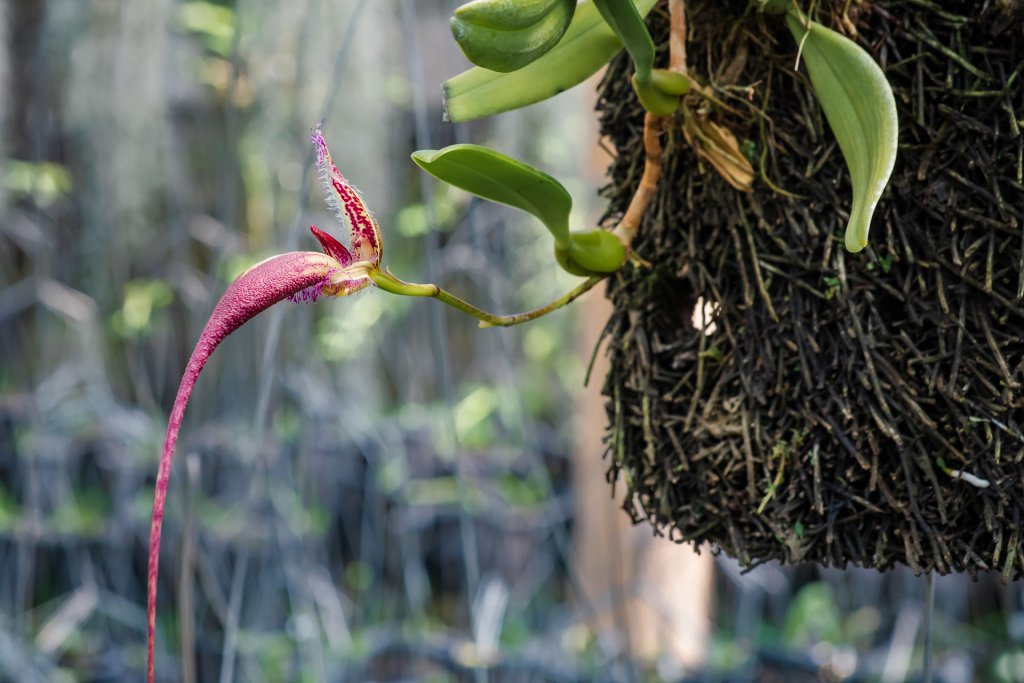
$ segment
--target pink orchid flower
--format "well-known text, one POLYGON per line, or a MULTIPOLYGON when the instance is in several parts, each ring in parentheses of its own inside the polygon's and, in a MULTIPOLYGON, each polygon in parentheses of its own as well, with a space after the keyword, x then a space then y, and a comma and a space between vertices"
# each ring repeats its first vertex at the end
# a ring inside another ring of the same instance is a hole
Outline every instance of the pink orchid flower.
POLYGON ((215 307, 190 357, 180 384, 169 420, 157 475, 151 524, 148 571, 147 630, 147 682, 154 683, 156 595, 161 531, 173 453, 186 407, 199 374, 215 349, 229 334, 272 305, 286 299, 294 301, 316 301, 321 295, 344 296, 374 284, 371 275, 379 271, 382 252, 381 234, 377 222, 357 191, 343 176, 333 162, 321 131, 318 126, 312 137, 317 153, 317 168, 327 194, 327 200, 350 229, 350 250, 325 232, 311 225, 311 230, 325 252, 291 252, 271 257, 249 268, 230 285, 215 307))
POLYGON ((186 407, 198 376, 216 347, 231 333, 261 312, 282 300, 315 301, 321 296, 344 296, 373 285, 392 294, 433 298, 479 320, 481 327, 511 326, 541 317, 570 303, 600 281, 603 276, 593 276, 563 296, 540 308, 512 315, 494 315, 474 306, 434 284, 419 284, 402 281, 381 266, 382 244, 379 226, 358 192, 343 176, 333 162, 319 127, 311 137, 317 151, 317 169, 327 194, 327 202, 350 228, 350 247, 346 248, 333 237, 311 225, 311 230, 325 252, 291 252, 272 257, 249 268, 230 285, 215 307, 189 359, 170 416, 157 475, 151 524, 147 588, 147 682, 154 683, 156 593, 161 531, 173 453, 186 407))

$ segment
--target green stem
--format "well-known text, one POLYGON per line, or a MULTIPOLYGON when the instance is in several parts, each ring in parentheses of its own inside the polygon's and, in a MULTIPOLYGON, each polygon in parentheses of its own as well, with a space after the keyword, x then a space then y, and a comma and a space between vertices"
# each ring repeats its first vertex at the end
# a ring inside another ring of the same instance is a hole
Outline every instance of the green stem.
POLYGON ((395 294, 407 296, 431 297, 479 320, 481 328, 492 327, 507 327, 530 321, 543 316, 567 305, 595 286, 605 276, 592 276, 561 297, 537 309, 512 315, 496 315, 485 311, 467 302, 434 284, 419 284, 402 281, 387 270, 374 269, 369 272, 369 276, 380 289, 395 294))

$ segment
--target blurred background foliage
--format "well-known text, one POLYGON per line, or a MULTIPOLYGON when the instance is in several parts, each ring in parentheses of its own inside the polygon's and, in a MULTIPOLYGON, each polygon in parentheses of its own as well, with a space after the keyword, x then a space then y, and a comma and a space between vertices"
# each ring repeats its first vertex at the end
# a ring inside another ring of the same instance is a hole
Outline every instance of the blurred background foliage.
MULTIPOLYGON (((139 681, 144 667, 144 569, 156 458, 180 373, 206 317, 228 282, 250 264, 282 250, 315 249, 308 224, 340 234, 314 177, 308 131, 320 120, 341 169, 360 187, 384 227, 387 265, 406 279, 437 282, 490 310, 533 308, 574 281, 556 270, 544 228, 521 215, 436 185, 407 160, 411 150, 473 140, 527 160, 563 179, 577 200, 574 227, 590 226, 601 211, 587 170, 595 148, 589 93, 581 89, 536 107, 467 126, 443 124, 439 83, 465 66, 445 26, 455 2, 436 0, 9 0, 0 6, 0 118, 0 591, 0 681, 139 681)), ((279 306, 227 341, 201 378, 182 436, 168 504, 158 622, 158 670, 165 681, 403 681, 906 680, 920 670, 923 581, 910 575, 766 568, 742 575, 728 559, 717 559, 707 653, 687 668, 664 653, 643 661, 631 655, 623 637, 594 628, 591 607, 623 596, 585 594, 573 556, 572 449, 583 429, 594 435, 604 428, 573 419, 589 356, 576 341, 576 309, 520 328, 482 331, 436 304, 369 293, 346 300, 279 306)), ((940 578, 934 629, 939 681, 1024 681, 1024 615, 1020 587, 940 578)))

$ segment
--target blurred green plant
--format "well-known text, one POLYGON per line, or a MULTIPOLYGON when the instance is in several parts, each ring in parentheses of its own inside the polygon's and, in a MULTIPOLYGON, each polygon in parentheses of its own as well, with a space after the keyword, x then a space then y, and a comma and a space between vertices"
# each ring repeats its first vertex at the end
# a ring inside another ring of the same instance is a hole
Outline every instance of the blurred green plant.
POLYGON ((992 663, 990 680, 994 683, 1017 683, 1024 680, 1024 647, 1014 647, 998 654, 992 663))
POLYGON ((0 533, 9 533, 13 532, 21 516, 20 506, 6 490, 0 488, 0 533))
POLYGON ((177 17, 180 28, 201 38, 205 47, 221 57, 230 57, 235 33, 235 11, 233 7, 204 0, 190 0, 179 5, 177 17))
POLYGON ((152 331, 152 325, 154 314, 170 305, 174 300, 174 291, 168 283, 159 279, 135 279, 125 284, 123 300, 120 309, 114 312, 110 319, 111 330, 118 336, 124 338, 135 338, 148 336, 152 331))
POLYGON ((349 563, 344 572, 344 580, 347 587, 354 592, 363 592, 370 588, 373 582, 374 575, 374 571, 367 563, 360 561, 355 561, 349 563))
POLYGON ((815 643, 823 641, 835 644, 842 641, 842 628, 841 615, 833 592, 830 586, 823 582, 815 582, 806 585, 795 595, 790 603, 785 620, 782 634, 786 643, 797 650, 805 650, 815 643))
POLYGON ((422 236, 433 230, 444 232, 450 231, 459 215, 460 206, 453 192, 448 192, 448 185, 437 185, 431 204, 433 222, 428 221, 428 213, 426 205, 421 202, 410 203, 400 209, 395 218, 395 226, 399 235, 409 239, 422 236))
POLYGON ((537 508, 547 500, 549 492, 547 482, 540 473, 534 472, 524 477, 509 473, 502 475, 498 480, 498 491, 506 503, 510 506, 527 509, 537 508))
POLYGON ((53 511, 50 522, 57 533, 62 534, 90 538, 97 536, 103 531, 110 507, 110 498, 103 493, 95 490, 77 491, 69 498, 61 502, 53 511))
POLYGON ((3 186, 16 196, 21 195, 28 197, 38 206, 48 206, 58 199, 68 195, 72 189, 71 175, 63 165, 51 162, 31 162, 9 159, 3 162, 3 186))
POLYGON ((497 393, 492 387, 485 385, 478 385, 470 390, 465 397, 456 404, 453 411, 454 425, 459 442, 471 448, 482 448, 489 444, 493 437, 493 429, 490 420, 498 406, 498 398, 497 393))

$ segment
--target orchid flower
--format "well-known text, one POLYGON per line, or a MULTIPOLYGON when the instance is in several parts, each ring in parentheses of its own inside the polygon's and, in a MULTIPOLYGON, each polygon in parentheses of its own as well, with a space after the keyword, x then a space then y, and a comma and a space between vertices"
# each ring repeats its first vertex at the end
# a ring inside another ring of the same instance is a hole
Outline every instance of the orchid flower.
POLYGON ((321 131, 317 126, 311 138, 316 150, 316 165, 330 205, 349 228, 350 244, 347 248, 329 234, 311 225, 311 230, 324 252, 290 252, 271 257, 249 268, 230 285, 215 307, 189 359, 174 402, 158 467, 151 521, 147 587, 147 682, 154 682, 156 596, 161 532, 172 459, 185 410, 198 376, 215 349, 229 335, 258 314, 280 301, 315 301, 322 296, 345 296, 373 285, 388 292, 409 296, 432 297, 478 319, 482 327, 513 325, 537 318, 566 305, 594 286, 602 277, 592 277, 565 295, 538 309, 514 315, 500 316, 485 312, 433 284, 416 284, 402 281, 381 266, 382 240, 378 223, 358 192, 346 179, 333 162, 321 131))
POLYGON ((382 250, 381 234, 376 220, 359 193, 344 177, 333 162, 321 131, 317 127, 312 137, 317 153, 317 168, 327 194, 327 202, 350 228, 350 250, 327 233, 311 225, 311 230, 325 252, 290 252, 271 257, 249 268, 230 285, 215 307, 189 359, 174 402, 159 463, 151 522, 148 573, 147 628, 147 680, 152 683, 154 678, 155 622, 157 580, 162 523, 173 454, 184 413, 198 376, 213 352, 225 337, 274 304, 286 299, 294 301, 315 301, 321 296, 345 296, 374 284, 370 273, 379 269, 382 250))

